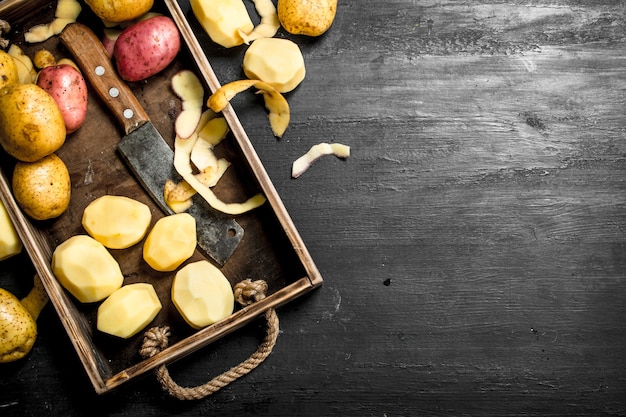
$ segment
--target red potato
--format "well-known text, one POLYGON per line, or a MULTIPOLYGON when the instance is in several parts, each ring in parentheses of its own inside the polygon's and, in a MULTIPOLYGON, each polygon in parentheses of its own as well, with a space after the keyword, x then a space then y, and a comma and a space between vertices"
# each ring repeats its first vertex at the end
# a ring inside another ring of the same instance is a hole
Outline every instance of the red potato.
POLYGON ((66 126, 66 133, 68 134, 77 130, 83 123, 87 114, 88 100, 88 92, 85 80, 80 72, 75 68, 68 64, 47 66, 40 71, 37 78, 37 85, 47 92, 55 101, 61 111, 62 116, 66 126))
POLYGON ((115 43, 114 52, 114 57, 120 77, 125 80, 131 82, 144 80, 166 68, 174 60, 180 49, 181 45, 180 34, 173 20, 166 16, 156 16, 131 25, 120 34, 115 43))

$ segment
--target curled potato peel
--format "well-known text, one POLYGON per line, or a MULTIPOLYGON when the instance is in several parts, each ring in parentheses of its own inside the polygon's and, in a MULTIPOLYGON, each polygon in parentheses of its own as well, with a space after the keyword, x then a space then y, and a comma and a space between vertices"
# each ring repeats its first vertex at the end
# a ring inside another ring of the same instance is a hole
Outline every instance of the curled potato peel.
POLYGON ((208 107, 215 112, 220 112, 229 104, 230 100, 238 94, 254 86, 263 95, 265 106, 269 113, 268 116, 271 128, 276 137, 281 138, 289 125, 290 119, 290 109, 287 101, 282 94, 273 87, 267 83, 259 80, 238 80, 223 85, 210 96, 207 102, 208 107))
POLYGON ((277 10, 271 0, 253 0, 255 5, 256 10, 261 19, 259 24, 249 33, 246 33, 239 28, 238 32, 246 45, 257 39, 264 38, 272 38, 277 32, 280 27, 280 22, 278 18, 277 10))
POLYGON ((292 178, 297 178, 301 175, 316 161, 323 156, 328 155, 334 155, 339 158, 345 159, 350 156, 350 148, 349 146, 337 143, 320 143, 311 147, 308 152, 307 152, 295 161, 292 166, 292 178))
MULTIPOLYGON (((220 200, 210 188, 211 184, 217 180, 221 174, 228 166, 219 160, 216 167, 217 173, 210 171, 205 167, 199 174, 195 174, 191 162, 191 154, 198 140, 201 130, 218 115, 208 108, 202 115, 200 122, 192 135, 188 139, 183 139, 177 136, 175 140, 174 151, 174 167, 187 185, 167 183, 164 189, 164 199, 173 211, 180 212, 186 210, 192 202, 188 199, 180 201, 185 194, 191 191, 185 187, 190 187, 203 197, 207 203, 217 210, 229 214, 236 215, 249 211, 262 205, 266 200, 262 194, 257 194, 242 203, 228 203, 220 200)), ((220 143, 214 137, 214 142, 209 144, 220 143)))

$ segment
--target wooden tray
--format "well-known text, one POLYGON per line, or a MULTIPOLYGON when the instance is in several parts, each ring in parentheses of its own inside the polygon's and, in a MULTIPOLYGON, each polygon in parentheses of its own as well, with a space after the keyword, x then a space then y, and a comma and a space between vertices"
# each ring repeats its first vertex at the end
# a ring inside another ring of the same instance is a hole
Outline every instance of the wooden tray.
MULTIPOLYGON (((85 305, 78 302, 61 287, 50 269, 51 255, 57 245, 73 235, 85 233, 81 225, 82 211, 89 202, 104 194, 125 195, 148 204, 153 212, 153 222, 164 215, 152 201, 119 158, 115 148, 123 133, 106 108, 94 94, 90 94, 87 120, 79 130, 69 135, 64 145, 57 153, 67 165, 72 179, 72 200, 68 211, 54 221, 34 222, 25 217, 13 198, 9 184, 14 160, 0 151, 0 196, 7 209, 96 392, 100 394, 108 392, 161 365, 169 363, 193 352, 248 323, 270 308, 275 308, 321 285, 323 280, 255 151, 231 105, 223 111, 232 133, 215 149, 233 164, 214 190, 225 201, 241 201, 259 190, 267 197, 267 202, 257 210, 235 217, 245 230, 243 239, 231 257, 221 268, 232 285, 246 279, 264 279, 269 285, 268 297, 245 308, 237 308, 231 316, 199 331, 194 330, 183 321, 169 299, 173 273, 157 273, 147 266, 141 257, 142 243, 125 250, 110 251, 120 264, 127 285, 136 281, 153 283, 164 307, 149 327, 167 324, 171 329, 170 347, 149 359, 143 360, 138 353, 143 337, 143 332, 126 341, 104 335, 95 329, 95 320, 98 303, 85 305)), ((144 82, 131 84, 131 88, 165 139, 172 145, 174 137, 173 122, 180 109, 180 100, 170 91, 169 82, 173 74, 184 68, 192 69, 202 78, 211 92, 221 86, 199 43, 177 3, 173 0, 165 2, 167 7, 155 10, 172 16, 178 25, 186 47, 177 60, 163 72, 144 82)), ((30 45, 23 42, 23 31, 35 24, 51 21, 56 5, 56 1, 0 1, 0 16, 12 25, 12 42, 17 43, 31 58, 36 50, 44 47, 59 57, 70 55, 55 37, 41 44, 30 45)), ((78 21, 88 24, 100 36, 102 28, 98 20, 85 5, 78 21)), ((204 259, 204 255, 197 251, 190 261, 204 259)))

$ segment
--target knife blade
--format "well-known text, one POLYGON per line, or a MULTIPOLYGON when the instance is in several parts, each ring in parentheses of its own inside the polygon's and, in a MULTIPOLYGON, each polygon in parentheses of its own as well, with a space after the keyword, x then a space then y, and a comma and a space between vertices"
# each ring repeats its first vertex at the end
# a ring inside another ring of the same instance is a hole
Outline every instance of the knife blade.
MULTIPOLYGON (((91 29, 80 23, 73 23, 66 26, 60 35, 61 41, 72 55, 94 90, 113 114, 124 130, 125 135, 117 145, 117 150, 137 179, 160 208, 167 214, 173 213, 164 200, 163 192, 166 180, 180 181, 180 177, 173 166, 174 153, 158 131, 128 85, 118 76, 101 42, 91 29)), ((188 211, 196 219, 198 247, 220 265, 225 263, 237 247, 243 237, 244 231, 234 218, 211 207, 197 194, 193 199, 193 204, 188 211)))

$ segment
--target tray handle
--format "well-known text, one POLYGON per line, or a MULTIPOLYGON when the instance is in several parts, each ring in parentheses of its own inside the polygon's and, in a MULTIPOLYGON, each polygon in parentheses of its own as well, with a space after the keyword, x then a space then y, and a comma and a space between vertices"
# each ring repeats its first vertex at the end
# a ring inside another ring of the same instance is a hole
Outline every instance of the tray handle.
MULTIPOLYGON (((252 355, 238 365, 219 375, 204 384, 194 387, 183 387, 177 384, 171 377, 165 364, 159 366, 155 371, 156 376, 162 387, 168 394, 180 400, 198 400, 213 394, 229 384, 247 374, 257 367, 271 354, 279 333, 279 321, 274 308, 270 308, 265 311, 265 318, 267 322, 267 333, 263 341, 252 355)), ((248 279, 236 284, 234 290, 235 299, 244 307, 254 302, 264 299, 268 286, 266 282, 262 280, 252 281, 248 279)), ((147 330, 140 351, 141 356, 147 359, 157 354, 168 346, 169 326, 158 326, 147 330)))

